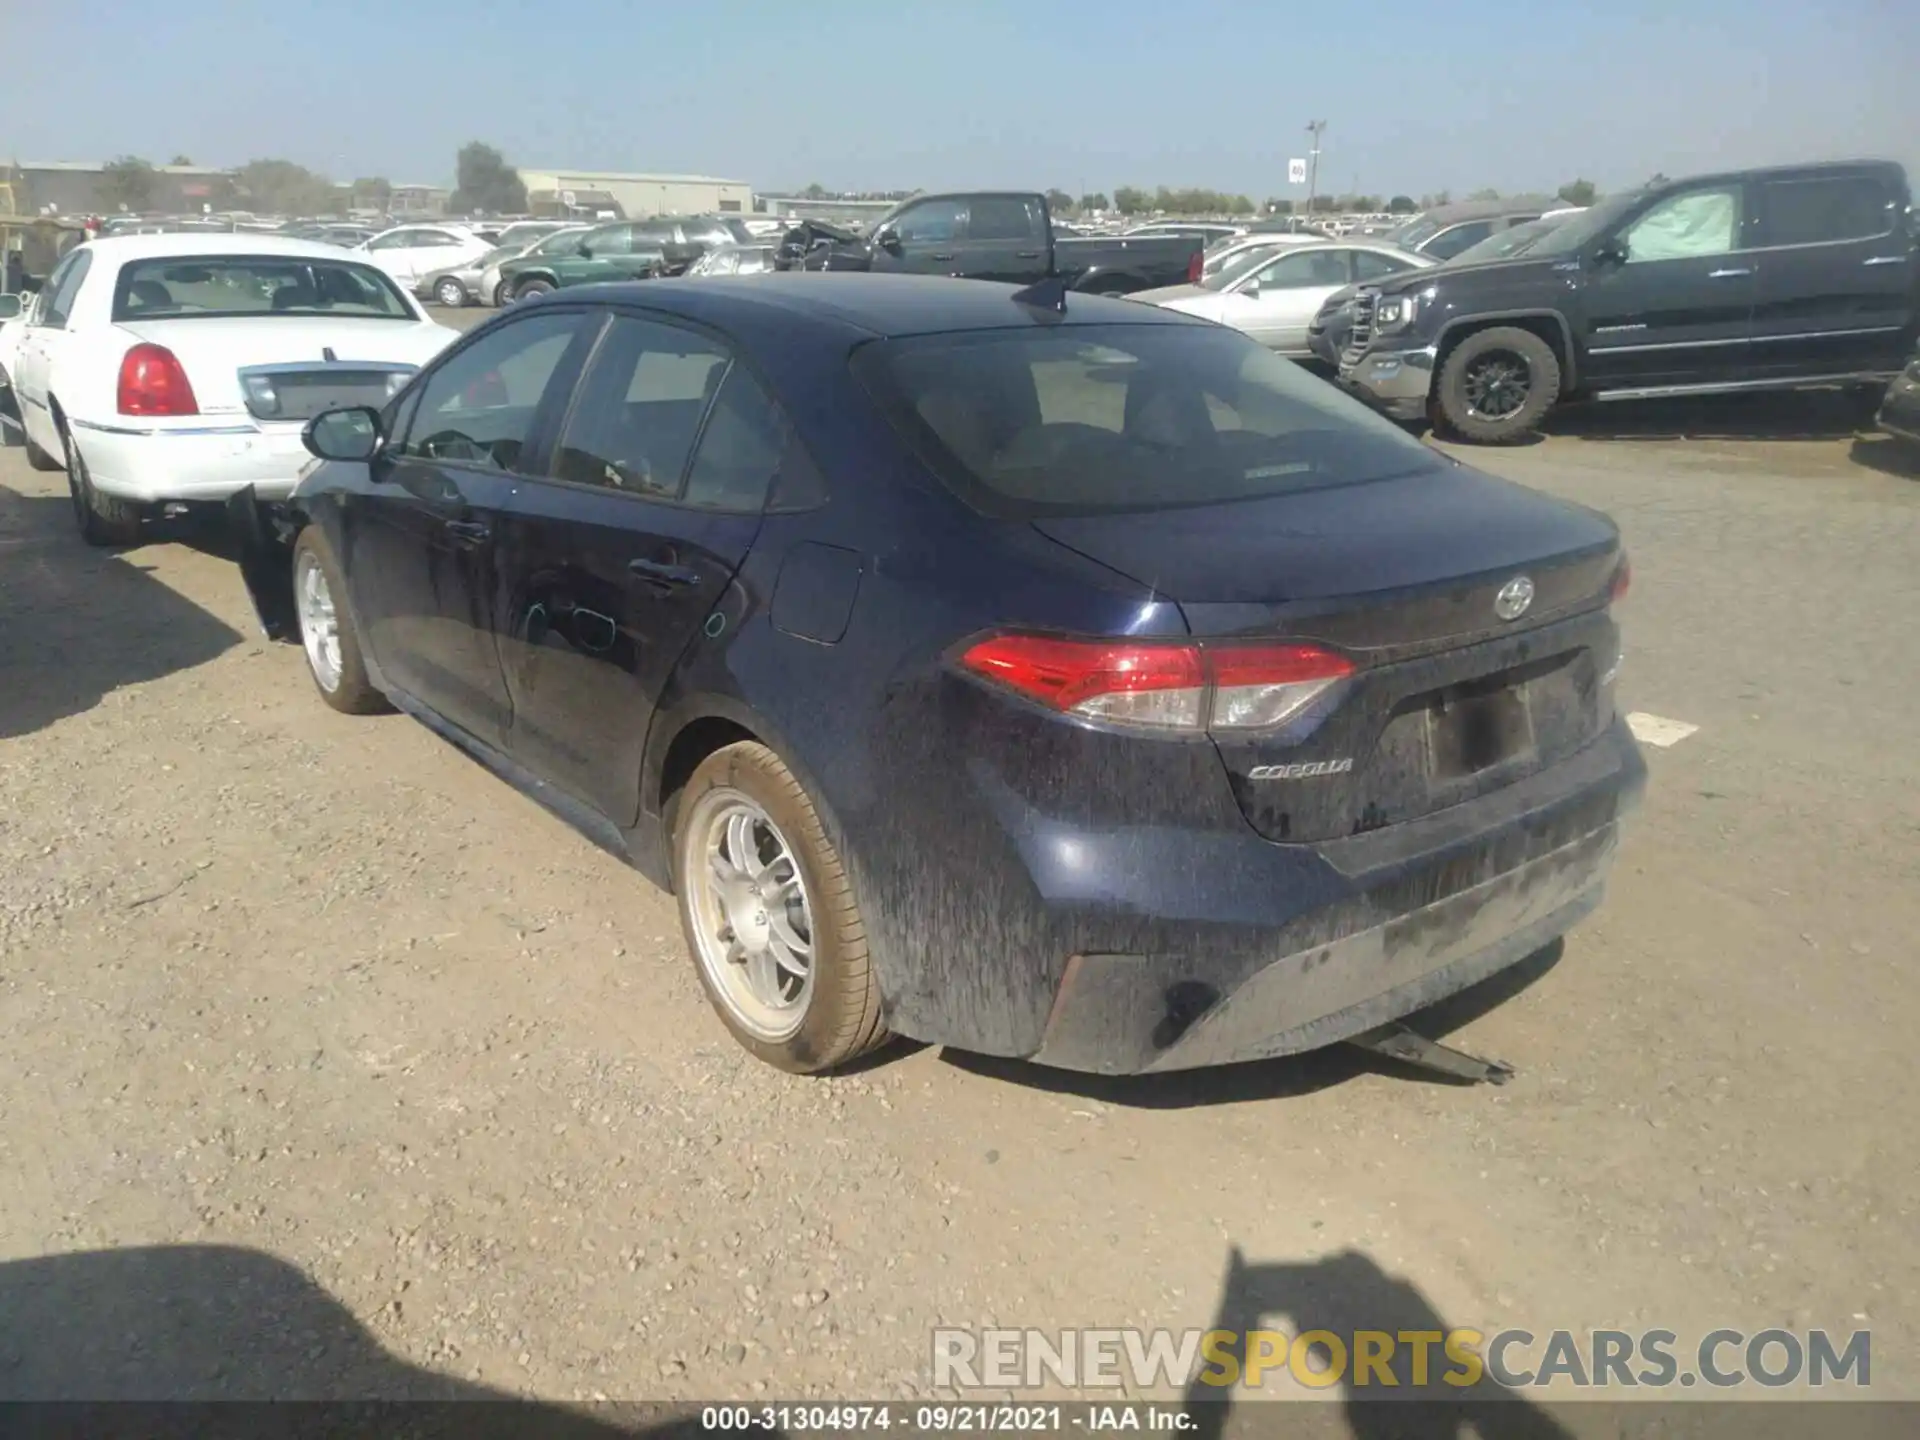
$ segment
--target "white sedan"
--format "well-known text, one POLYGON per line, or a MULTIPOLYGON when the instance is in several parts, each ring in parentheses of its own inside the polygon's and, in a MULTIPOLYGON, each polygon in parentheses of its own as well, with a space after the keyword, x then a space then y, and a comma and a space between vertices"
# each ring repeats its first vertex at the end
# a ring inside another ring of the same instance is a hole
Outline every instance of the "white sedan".
POLYGON ((1434 260, 1384 243, 1356 239, 1291 245, 1276 253, 1250 249, 1240 263, 1230 263, 1197 285, 1183 285, 1137 292, 1129 298, 1174 309, 1236 328, 1284 356, 1303 359, 1311 357, 1306 330, 1322 304, 1331 294, 1352 284, 1378 280, 1411 269, 1432 267, 1434 260))
POLYGON ((147 510, 223 499, 249 484, 270 499, 289 493, 309 457, 300 439, 305 420, 327 409, 358 404, 381 406, 456 335, 429 320, 416 302, 383 272, 328 244, 244 234, 172 234, 104 239, 77 247, 56 266, 20 324, 9 377, 30 463, 44 470, 65 468, 81 532, 93 544, 130 543, 147 510))
POLYGON ((353 252, 381 268, 411 293, 427 275, 459 266, 489 253, 495 246, 463 225, 411 224, 390 228, 353 247, 353 252))

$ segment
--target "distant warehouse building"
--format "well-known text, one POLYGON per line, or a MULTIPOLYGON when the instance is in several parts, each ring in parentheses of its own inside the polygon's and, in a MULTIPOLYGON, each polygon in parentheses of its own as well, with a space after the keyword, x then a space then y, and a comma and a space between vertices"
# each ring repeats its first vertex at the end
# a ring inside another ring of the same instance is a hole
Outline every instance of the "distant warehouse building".
POLYGON ((518 173, 527 188, 531 212, 543 216, 581 215, 595 217, 612 210, 614 217, 636 219, 660 214, 749 213, 753 208, 752 188, 746 182, 691 175, 570 171, 521 167, 518 173))

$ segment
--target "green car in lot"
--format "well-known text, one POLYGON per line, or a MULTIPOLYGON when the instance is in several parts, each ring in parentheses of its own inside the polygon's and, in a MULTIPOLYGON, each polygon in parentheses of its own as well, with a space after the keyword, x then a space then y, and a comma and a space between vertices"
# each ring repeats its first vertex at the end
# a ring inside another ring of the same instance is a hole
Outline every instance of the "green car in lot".
POLYGON ((656 277, 668 270, 664 249, 653 238, 637 235, 638 223, 621 221, 601 225, 572 238, 570 245, 556 239, 518 258, 502 262, 497 293, 502 304, 569 286, 656 277))

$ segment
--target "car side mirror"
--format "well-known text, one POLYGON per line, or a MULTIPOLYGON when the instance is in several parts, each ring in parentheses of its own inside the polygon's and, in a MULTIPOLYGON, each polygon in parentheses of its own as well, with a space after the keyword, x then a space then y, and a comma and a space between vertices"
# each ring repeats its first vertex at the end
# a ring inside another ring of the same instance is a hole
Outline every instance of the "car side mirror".
POLYGON ((592 247, 585 241, 579 243, 576 247, 575 253, 581 258, 592 259, 593 252, 592 247))
POLYGON ((1259 298, 1261 291, 1261 284, 1257 278, 1251 278, 1241 288, 1240 293, 1247 298, 1259 298))
POLYGON ((22 313, 22 301, 20 296, 16 294, 0 294, 0 321, 18 318, 22 313))
POLYGON ((323 461, 364 462, 374 457, 381 443, 380 413, 370 407, 358 406, 325 411, 308 422, 302 432, 302 441, 309 452, 323 461))
POLYGON ((1630 252, 1630 247, 1624 236, 1616 236, 1603 241, 1593 254, 1596 263, 1607 265, 1621 265, 1627 262, 1630 252))
POLYGON ((884 228, 874 238, 874 243, 880 248, 891 254, 898 255, 903 251, 903 242, 898 232, 891 228, 884 228))

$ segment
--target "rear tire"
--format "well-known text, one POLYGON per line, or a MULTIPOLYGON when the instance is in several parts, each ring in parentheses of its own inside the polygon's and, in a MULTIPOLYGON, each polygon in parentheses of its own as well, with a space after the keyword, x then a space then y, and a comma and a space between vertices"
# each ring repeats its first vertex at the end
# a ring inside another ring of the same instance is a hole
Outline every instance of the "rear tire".
POLYGON ((300 533, 292 551, 293 589, 297 627, 310 674, 323 701, 339 713, 362 716, 390 711, 389 701, 370 683, 358 638, 344 602, 347 590, 337 561, 323 531, 311 524, 300 533))
POLYGON ((468 302, 468 296, 464 286, 456 280, 449 277, 437 283, 435 289, 435 300, 445 308, 464 308, 468 302))
POLYGON ((1451 351, 1442 368, 1436 393, 1437 407, 1447 427, 1462 438, 1476 443, 1495 445, 1516 443, 1536 431, 1560 398, 1561 367, 1551 345, 1533 332, 1515 327, 1497 327, 1470 334, 1451 351))
POLYGON ((736 1040, 758 1059, 790 1073, 815 1074, 833 1070, 882 1045, 889 1037, 882 1023, 882 1004, 852 883, 811 799, 787 766, 765 745, 745 740, 723 747, 704 759, 670 804, 668 817, 674 884, 686 938, 708 1000, 736 1040))
POLYGON ((83 457, 70 429, 63 424, 61 434, 66 453, 66 469, 70 496, 81 537, 90 546, 105 548, 133 545, 139 538, 141 512, 137 506, 99 492, 93 485, 83 457))
POLYGON ((557 288, 551 281, 535 278, 522 282, 514 288, 513 297, 515 301, 523 301, 542 294, 550 293, 557 288))

